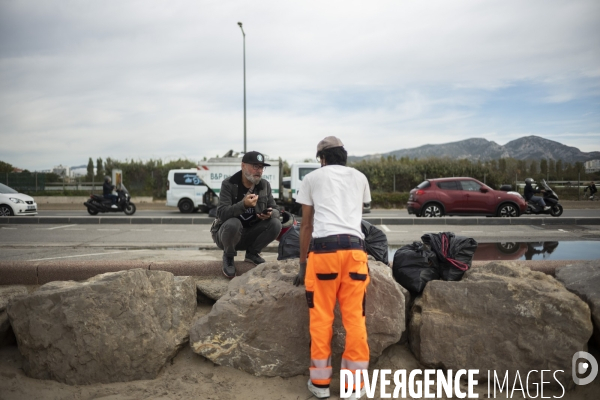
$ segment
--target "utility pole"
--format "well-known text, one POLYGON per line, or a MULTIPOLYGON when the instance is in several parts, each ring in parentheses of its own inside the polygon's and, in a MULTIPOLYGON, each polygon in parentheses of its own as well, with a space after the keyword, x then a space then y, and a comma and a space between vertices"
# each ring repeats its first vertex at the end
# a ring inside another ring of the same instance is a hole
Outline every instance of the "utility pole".
POLYGON ((244 155, 247 151, 246 140, 246 77, 245 54, 245 33, 243 29, 242 22, 238 22, 238 24, 242 32, 243 36, 243 82, 244 104, 244 147, 243 145, 244 151, 244 155))

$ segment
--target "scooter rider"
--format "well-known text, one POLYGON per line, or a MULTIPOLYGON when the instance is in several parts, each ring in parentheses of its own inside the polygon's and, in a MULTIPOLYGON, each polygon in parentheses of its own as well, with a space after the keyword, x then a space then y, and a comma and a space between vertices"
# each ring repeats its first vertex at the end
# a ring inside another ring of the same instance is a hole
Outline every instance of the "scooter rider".
POLYGON ((546 191, 542 190, 533 188, 532 184, 536 182, 531 178, 526 178, 525 181, 524 196, 526 201, 534 203, 539 205, 545 211, 549 210, 551 207, 547 206, 544 201, 542 197, 536 196, 533 194, 538 193, 542 193, 546 191))
POLYGON ((592 180, 589 185, 584 189, 584 193, 588 191, 589 189, 590 193, 590 200, 593 200, 596 192, 597 192, 597 189, 595 184, 592 180))
MULTIPOLYGON (((340 305, 343 324, 346 331, 346 343, 341 362, 341 369, 350 370, 353 375, 356 370, 368 369, 369 357, 365 316, 365 303, 366 289, 370 280, 361 223, 363 203, 371 201, 369 185, 365 175, 353 168, 346 167, 347 153, 340 139, 329 135, 317 145, 317 157, 323 166, 304 177, 297 200, 302 206, 302 220, 300 234, 300 270, 294 281, 295 285, 305 284, 310 319, 311 361, 309 372, 308 389, 317 398, 326 398, 330 396, 329 386, 332 378, 331 353, 332 328, 336 299, 340 305)), ((365 391, 362 382, 360 387, 349 387, 345 381, 346 388, 354 390, 349 399, 361 398, 365 391)))
POLYGON ((112 203, 111 208, 118 208, 116 204, 119 197, 115 195, 111 192, 114 190, 115 186, 111 184, 111 179, 109 176, 105 176, 104 180, 103 189, 103 197, 106 199, 110 199, 112 203))

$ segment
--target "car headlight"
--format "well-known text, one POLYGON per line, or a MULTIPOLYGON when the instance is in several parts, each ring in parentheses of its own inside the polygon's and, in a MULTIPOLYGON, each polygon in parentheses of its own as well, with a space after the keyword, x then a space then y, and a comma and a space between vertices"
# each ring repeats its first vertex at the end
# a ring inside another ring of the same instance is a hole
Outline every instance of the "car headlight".
POLYGON ((9 198, 11 201, 17 204, 25 204, 25 202, 23 200, 15 198, 9 198))

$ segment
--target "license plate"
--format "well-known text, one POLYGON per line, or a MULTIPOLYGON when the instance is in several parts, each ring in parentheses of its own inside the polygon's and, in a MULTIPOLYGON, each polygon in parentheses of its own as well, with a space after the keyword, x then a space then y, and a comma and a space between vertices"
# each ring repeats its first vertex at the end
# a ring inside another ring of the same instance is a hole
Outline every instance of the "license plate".
POLYGON ((34 210, 37 208, 34 206, 27 206, 27 209, 30 210, 34 210))

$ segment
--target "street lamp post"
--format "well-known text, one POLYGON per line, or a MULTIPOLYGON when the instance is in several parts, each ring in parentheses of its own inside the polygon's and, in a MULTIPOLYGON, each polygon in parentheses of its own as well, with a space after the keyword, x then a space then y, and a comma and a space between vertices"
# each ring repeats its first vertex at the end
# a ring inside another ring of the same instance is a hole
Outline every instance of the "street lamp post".
POLYGON ((244 148, 244 153, 246 153, 246 77, 245 56, 245 33, 241 22, 237 22, 242 32, 243 36, 243 74, 244 96, 244 148))

